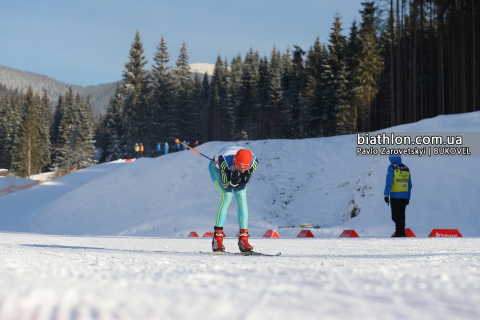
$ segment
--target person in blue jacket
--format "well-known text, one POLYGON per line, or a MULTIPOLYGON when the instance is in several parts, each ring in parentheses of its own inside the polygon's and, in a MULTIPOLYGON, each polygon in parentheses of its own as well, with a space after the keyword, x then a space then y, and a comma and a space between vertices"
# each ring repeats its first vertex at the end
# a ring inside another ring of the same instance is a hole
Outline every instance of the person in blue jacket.
POLYGON ((180 147, 180 145, 177 141, 177 143, 175 143, 175 151, 179 151, 180 147))
POLYGON ((187 146, 189 145, 189 142, 186 142, 184 139, 183 144, 182 146, 183 150, 187 150, 187 146))
POLYGON ((165 142, 164 151, 166 156, 168 154, 169 146, 167 142, 165 142))
POLYGON ((157 151, 160 155, 161 150, 161 146, 160 142, 158 142, 157 147, 157 151))
POLYGON ((387 204, 391 203, 392 220, 395 222, 396 231, 395 232, 395 237, 406 237, 405 230, 405 211, 410 199, 412 186, 411 176, 409 168, 403 164, 400 156, 391 156, 389 157, 391 164, 388 168, 386 179, 386 184, 384 192, 384 199, 387 204))

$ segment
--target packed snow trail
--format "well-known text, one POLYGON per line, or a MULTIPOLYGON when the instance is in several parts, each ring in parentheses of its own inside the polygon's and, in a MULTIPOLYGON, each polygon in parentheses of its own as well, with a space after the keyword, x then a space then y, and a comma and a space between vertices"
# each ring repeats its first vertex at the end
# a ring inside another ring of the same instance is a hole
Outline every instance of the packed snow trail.
MULTIPOLYGON (((250 239, 254 246, 263 252, 277 252, 281 247, 282 255, 278 257, 234 256, 216 256, 200 254, 198 250, 208 250, 211 239, 160 239, 140 237, 82 237, 0 233, 0 320, 27 319, 222 319, 426 319, 480 319, 480 238, 471 238, 341 239, 250 239)), ((228 250, 236 250, 236 240, 226 238, 225 243, 228 250)))

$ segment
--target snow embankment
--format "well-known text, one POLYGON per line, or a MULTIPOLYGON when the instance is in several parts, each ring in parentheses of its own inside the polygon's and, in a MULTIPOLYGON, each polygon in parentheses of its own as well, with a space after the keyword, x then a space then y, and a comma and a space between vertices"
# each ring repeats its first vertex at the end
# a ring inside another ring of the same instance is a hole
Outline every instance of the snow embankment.
MULTIPOLYGON (((185 151, 150 159, 143 158, 131 163, 107 163, 81 170, 37 187, 0 198, 0 231, 10 231, 76 235, 127 235, 169 237, 186 237, 190 231, 197 231, 200 235, 213 229, 216 211, 220 197, 209 176, 207 160, 191 151, 185 151)), ((276 228, 282 237, 294 237, 299 231, 299 223, 312 223, 321 227, 312 231, 316 237, 338 237, 343 229, 356 229, 361 237, 388 237, 393 233, 394 225, 390 218, 390 209, 383 201, 384 179, 390 161, 385 157, 355 157, 355 135, 317 138, 299 140, 268 140, 249 142, 211 142, 200 146, 197 150, 211 157, 222 147, 228 144, 238 144, 251 150, 259 158, 259 167, 248 186, 249 222, 250 234, 254 237, 261 237, 267 229, 276 228), (278 228, 292 225, 296 228, 278 228)), ((480 220, 476 198, 480 192, 480 184, 475 174, 480 158, 454 157, 423 158, 407 157, 403 162, 411 168, 413 185, 412 198, 407 209, 407 225, 420 237, 426 236, 434 228, 456 228, 465 236, 480 236, 480 220)), ((480 131, 480 112, 459 115, 443 116, 389 129, 396 132, 451 132, 480 131)), ((238 230, 235 200, 232 200, 224 231, 228 237, 234 237, 238 230)))

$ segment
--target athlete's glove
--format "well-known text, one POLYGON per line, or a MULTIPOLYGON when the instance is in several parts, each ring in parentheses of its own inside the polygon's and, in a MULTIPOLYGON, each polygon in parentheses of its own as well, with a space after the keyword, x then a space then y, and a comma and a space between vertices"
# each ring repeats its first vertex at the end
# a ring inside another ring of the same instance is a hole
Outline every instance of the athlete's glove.
POLYGON ((389 197, 387 196, 385 196, 384 199, 387 205, 389 205, 389 197))
POLYGON ((251 175, 250 170, 245 170, 244 173, 241 174, 241 182, 245 184, 248 183, 249 180, 251 175))
POLYGON ((231 174, 231 179, 230 184, 232 187, 236 187, 241 181, 241 173, 237 170, 233 170, 231 174))

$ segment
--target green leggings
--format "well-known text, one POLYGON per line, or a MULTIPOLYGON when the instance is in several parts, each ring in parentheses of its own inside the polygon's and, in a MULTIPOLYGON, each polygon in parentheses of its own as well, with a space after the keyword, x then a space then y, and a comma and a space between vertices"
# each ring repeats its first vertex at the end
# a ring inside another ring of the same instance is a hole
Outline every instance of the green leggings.
POLYGON ((215 227, 223 227, 226 219, 228 208, 232 200, 233 194, 234 193, 237 201, 238 209, 238 218, 240 229, 248 229, 248 211, 246 193, 246 188, 239 191, 235 190, 235 187, 231 190, 225 190, 222 186, 220 171, 216 166, 214 162, 210 162, 209 167, 209 172, 212 180, 217 189, 220 193, 221 197, 221 201, 218 207, 216 214, 215 227))

